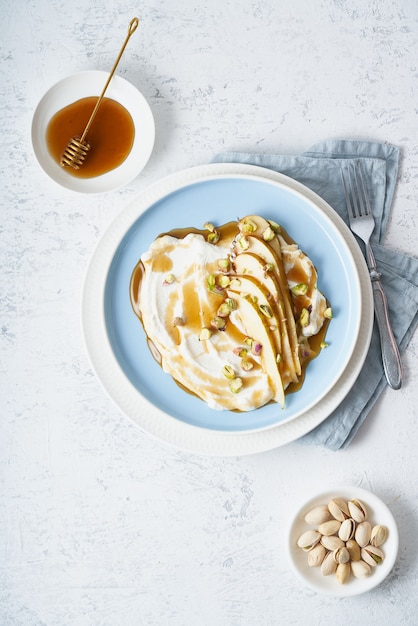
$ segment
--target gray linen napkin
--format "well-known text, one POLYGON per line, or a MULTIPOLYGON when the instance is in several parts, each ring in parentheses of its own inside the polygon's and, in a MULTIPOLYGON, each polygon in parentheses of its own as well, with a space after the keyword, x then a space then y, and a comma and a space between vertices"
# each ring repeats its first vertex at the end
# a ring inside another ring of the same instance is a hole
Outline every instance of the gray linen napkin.
MULTIPOLYGON (((418 323, 418 259, 385 248, 381 244, 386 228, 396 184, 399 158, 399 149, 393 145, 371 142, 340 140, 329 140, 316 145, 300 156, 227 152, 216 156, 214 162, 244 163, 269 168, 286 175, 304 184, 328 202, 348 225, 348 218, 341 180, 340 167, 343 160, 361 158, 364 172, 367 177, 367 184, 376 225, 372 238, 372 245, 378 267, 382 274, 382 281, 387 297, 394 334, 401 352, 405 351, 418 323)), ((324 422, 299 440, 300 443, 324 446, 333 450, 347 447, 387 384, 381 359, 379 334, 375 322, 373 330, 370 348, 364 365, 352 389, 343 401, 324 422)))

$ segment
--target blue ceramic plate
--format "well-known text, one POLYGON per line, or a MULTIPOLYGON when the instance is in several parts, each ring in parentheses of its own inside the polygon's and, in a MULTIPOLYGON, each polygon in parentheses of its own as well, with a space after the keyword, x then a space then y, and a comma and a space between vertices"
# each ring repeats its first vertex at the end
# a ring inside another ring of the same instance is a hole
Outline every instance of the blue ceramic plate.
POLYGON ((180 186, 147 205, 143 197, 138 204, 138 214, 129 226, 116 247, 108 268, 104 289, 104 317, 107 336, 114 355, 124 375, 142 396, 161 411, 184 423, 215 431, 241 433, 269 428, 293 419, 305 413, 325 396, 341 377, 353 353, 359 332, 362 308, 362 301, 359 277, 355 262, 341 230, 344 224, 332 219, 311 199, 288 185, 252 176, 224 175, 205 178, 180 186), (202 401, 179 388, 169 375, 163 372, 150 353, 142 326, 131 308, 129 292, 131 274, 141 255, 160 233, 176 228, 195 227, 201 229, 206 220, 219 225, 247 214, 257 214, 280 223, 313 261, 318 271, 318 286, 331 303, 334 317, 329 326, 326 338, 328 345, 307 368, 305 381, 300 391, 287 395, 285 409, 273 404, 245 413, 212 410, 202 401))

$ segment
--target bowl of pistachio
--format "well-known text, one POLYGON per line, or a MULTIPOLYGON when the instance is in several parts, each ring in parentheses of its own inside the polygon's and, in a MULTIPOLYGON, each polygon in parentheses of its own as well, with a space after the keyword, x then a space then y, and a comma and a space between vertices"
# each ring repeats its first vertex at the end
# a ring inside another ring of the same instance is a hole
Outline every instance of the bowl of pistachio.
POLYGON ((369 591, 381 583, 390 573, 395 563, 398 553, 399 537, 396 522, 387 505, 374 494, 360 487, 343 486, 334 488, 315 495, 301 505, 291 520, 287 536, 287 550, 290 563, 295 574, 306 586, 319 593, 340 597, 357 595, 369 591))

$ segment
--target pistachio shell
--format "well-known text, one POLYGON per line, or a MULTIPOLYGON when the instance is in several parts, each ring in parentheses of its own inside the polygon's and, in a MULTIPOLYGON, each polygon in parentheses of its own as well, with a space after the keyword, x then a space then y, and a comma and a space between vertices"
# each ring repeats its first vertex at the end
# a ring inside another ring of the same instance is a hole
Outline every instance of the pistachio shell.
POLYGON ((322 575, 327 576, 332 574, 335 573, 335 572, 337 568, 337 564, 335 560, 332 552, 328 552, 325 557, 321 565, 321 571, 322 575))
POLYGON ((328 536, 336 534, 339 530, 342 523, 337 520, 333 519, 325 522, 319 525, 318 530, 322 535, 328 535, 328 536))
POLYGON ((311 549, 308 553, 307 560, 309 567, 317 567, 321 565, 324 559, 327 552, 325 548, 322 544, 319 543, 311 549))
POLYGON ((361 556, 362 560, 373 567, 374 567, 382 562, 384 558, 384 552, 379 548, 374 546, 368 545, 361 549, 361 556))
POLYGON ((348 580, 351 570, 350 564, 347 562, 343 563, 339 563, 336 570, 336 578, 338 582, 338 583, 343 584, 348 580))
POLYGON ((339 537, 335 536, 329 536, 325 535, 321 537, 320 541, 323 546, 328 550, 332 551, 338 548, 344 547, 344 543, 339 537))
POLYGON ((318 524, 318 525, 326 521, 330 518, 330 513, 326 505, 318 505, 312 509, 306 514, 304 519, 306 523, 311 525, 318 524))
POLYGON ((333 498, 328 504, 328 508, 332 516, 339 521, 343 521, 350 516, 348 506, 344 500, 340 498, 333 498))
POLYGON ((358 524, 354 537, 357 542, 360 546, 360 547, 364 547, 368 545, 370 541, 371 533, 371 525, 367 520, 358 524))
POLYGON ((351 570, 353 574, 356 578, 363 578, 369 576, 371 572, 371 567, 365 562, 361 560, 351 561, 351 570))
POLYGON ((359 561, 361 557, 361 549, 357 542, 353 539, 349 539, 346 543, 346 547, 348 550, 352 561, 359 561))
POLYGON ((345 546, 343 546, 333 551, 334 560, 338 563, 347 563, 350 559, 350 554, 348 550, 345 546))
POLYGON ((351 517, 343 521, 338 532, 338 536, 344 541, 348 541, 348 540, 353 538, 356 528, 356 523, 351 517))
POLYGON ((372 546, 378 547, 384 543, 388 535, 388 531, 386 527, 381 525, 377 525, 372 528, 370 542, 372 546))
POLYGON ((367 510, 363 503, 356 499, 348 501, 348 506, 351 517, 358 523, 365 521, 367 518, 367 510))
POLYGON ((308 551, 312 549, 321 539, 321 535, 318 531, 314 530, 307 530, 300 536, 296 544, 304 550, 304 551, 308 551))

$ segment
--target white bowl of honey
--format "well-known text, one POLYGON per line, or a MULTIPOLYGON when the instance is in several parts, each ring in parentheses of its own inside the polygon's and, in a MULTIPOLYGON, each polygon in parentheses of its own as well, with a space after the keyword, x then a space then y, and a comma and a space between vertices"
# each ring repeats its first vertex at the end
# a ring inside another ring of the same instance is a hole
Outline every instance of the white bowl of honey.
POLYGON ((48 176, 60 185, 74 191, 84 193, 101 193, 108 192, 130 183, 143 169, 151 156, 155 139, 155 122, 150 108, 144 97, 131 83, 116 74, 111 81, 88 134, 88 140, 92 147, 83 164, 78 170, 60 165, 61 157, 70 139, 81 134, 108 77, 108 73, 103 71, 83 71, 62 80, 48 90, 39 103, 35 111, 32 124, 32 143, 37 160, 48 176))

